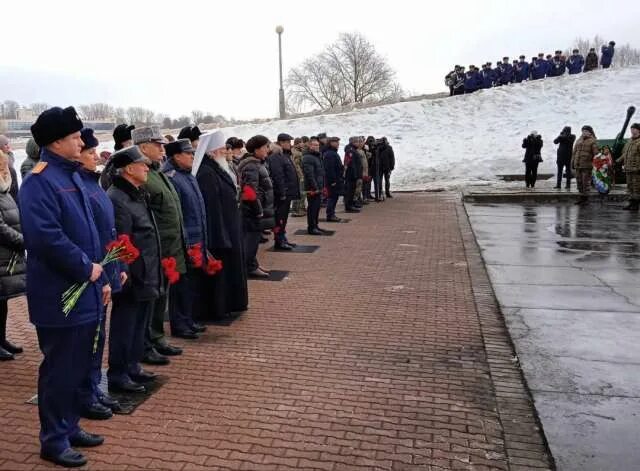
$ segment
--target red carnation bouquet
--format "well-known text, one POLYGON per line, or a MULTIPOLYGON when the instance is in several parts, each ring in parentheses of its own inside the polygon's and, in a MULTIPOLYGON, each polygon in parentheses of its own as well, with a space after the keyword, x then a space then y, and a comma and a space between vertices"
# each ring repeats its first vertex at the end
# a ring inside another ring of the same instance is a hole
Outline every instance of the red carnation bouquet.
MULTIPOLYGON (((116 240, 109 243, 106 247, 107 253, 104 258, 99 264, 103 267, 108 264, 117 261, 121 261, 127 264, 131 264, 140 256, 140 252, 133 244, 128 235, 122 234, 116 240)), ((88 281, 81 283, 76 283, 62 294, 63 313, 67 316, 74 308, 89 283, 88 281)))
POLYGON ((194 268, 203 268, 203 256, 202 243, 194 244, 187 249, 187 253, 189 257, 194 268))
POLYGON ((241 200, 244 201, 249 202, 253 202, 257 200, 257 195, 255 189, 249 185, 245 185, 242 190, 241 195, 241 200))
POLYGON ((177 270, 177 260, 173 257, 167 257, 161 260, 161 265, 164 271, 164 273, 170 285, 172 285, 178 282, 180 278, 180 274, 177 270))
POLYGON ((208 276, 213 276, 222 270, 223 266, 222 261, 214 258, 209 252, 207 258, 207 263, 204 270, 208 276))

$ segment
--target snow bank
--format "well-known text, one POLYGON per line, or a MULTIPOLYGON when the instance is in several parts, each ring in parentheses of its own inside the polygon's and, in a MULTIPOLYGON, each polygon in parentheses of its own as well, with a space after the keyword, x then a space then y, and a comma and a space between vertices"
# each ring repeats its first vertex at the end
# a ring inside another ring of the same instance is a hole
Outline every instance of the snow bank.
MULTIPOLYGON (((279 132, 286 132, 295 136, 312 135, 322 132, 341 137, 343 146, 351 135, 387 136, 395 151, 397 165, 392 179, 394 188, 408 190, 460 187, 469 184, 488 184, 498 180, 497 175, 523 172, 521 142, 533 130, 537 130, 544 138, 543 161, 539 168, 539 173, 555 173, 555 148, 552 141, 566 124, 577 134, 584 123, 592 125, 598 137, 614 138, 619 131, 628 105, 640 106, 640 67, 601 70, 578 75, 553 78, 479 91, 473 94, 447 98, 394 104, 345 113, 246 125, 222 129, 227 137, 233 135, 246 139, 256 134, 263 134, 274 140, 279 132)), ((17 168, 24 157, 24 151, 16 151, 17 168)), ((102 142, 99 149, 112 149, 113 142, 102 142)))
POLYGON ((497 181, 496 175, 523 172, 521 143, 523 138, 533 130, 537 130, 544 138, 543 161, 539 173, 555 173, 556 148, 552 142, 564 126, 569 125, 577 135, 582 125, 591 124, 598 137, 614 138, 619 131, 628 106, 640 106, 640 67, 633 68, 601 70, 578 75, 553 78, 479 91, 473 94, 441 99, 393 104, 346 113, 279 121, 257 125, 246 125, 224 129, 225 135, 233 135, 246 139, 255 134, 263 134, 273 139, 282 131, 296 136, 311 135, 323 132, 341 137, 344 141, 351 135, 387 136, 395 151, 397 164, 393 177, 393 186, 398 189, 423 189, 460 186, 464 184, 497 181))

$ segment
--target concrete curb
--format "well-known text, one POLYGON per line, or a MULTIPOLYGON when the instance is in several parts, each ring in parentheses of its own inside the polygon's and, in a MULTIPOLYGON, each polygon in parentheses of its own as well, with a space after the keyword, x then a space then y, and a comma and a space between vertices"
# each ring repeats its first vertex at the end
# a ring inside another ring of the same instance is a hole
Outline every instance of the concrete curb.
MULTIPOLYGON (((462 201, 472 203, 573 203, 577 201, 580 195, 578 192, 554 192, 548 191, 540 192, 532 191, 526 192, 522 191, 512 192, 472 192, 462 191, 462 201)), ((589 193, 589 202, 624 202, 627 198, 626 193, 620 190, 617 190, 604 196, 593 192, 589 193)))

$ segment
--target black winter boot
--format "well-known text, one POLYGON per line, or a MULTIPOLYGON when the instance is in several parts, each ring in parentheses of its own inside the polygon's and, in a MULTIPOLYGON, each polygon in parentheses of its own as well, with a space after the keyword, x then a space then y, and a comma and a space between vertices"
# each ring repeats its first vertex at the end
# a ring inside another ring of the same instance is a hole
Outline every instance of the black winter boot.
MULTIPOLYGON (((16 354, 24 352, 22 348, 11 343, 6 339, 6 331, 7 313, 0 313, 0 349, 11 354, 16 354)), ((2 352, 0 352, 0 357, 2 356, 2 352)), ((13 359, 11 358, 4 358, 7 359, 13 359)))

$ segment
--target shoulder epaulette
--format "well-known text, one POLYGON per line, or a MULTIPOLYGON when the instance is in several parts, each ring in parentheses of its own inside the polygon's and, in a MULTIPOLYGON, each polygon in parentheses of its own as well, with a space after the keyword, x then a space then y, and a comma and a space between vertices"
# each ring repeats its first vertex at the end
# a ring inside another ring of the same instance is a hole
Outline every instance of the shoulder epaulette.
POLYGON ((36 175, 41 173, 45 170, 48 165, 48 162, 43 162, 41 161, 36 164, 31 173, 36 175))

